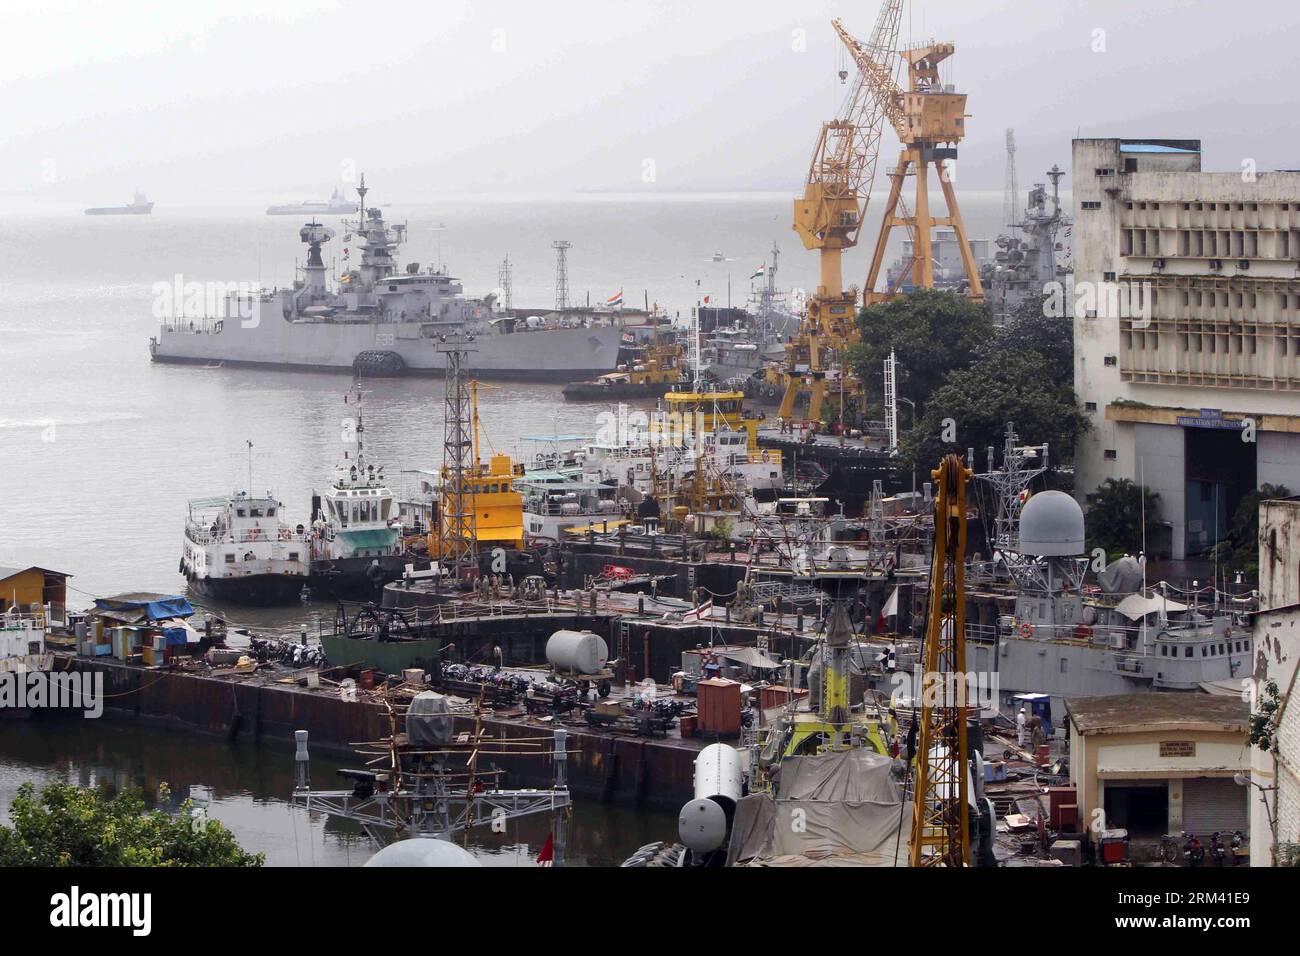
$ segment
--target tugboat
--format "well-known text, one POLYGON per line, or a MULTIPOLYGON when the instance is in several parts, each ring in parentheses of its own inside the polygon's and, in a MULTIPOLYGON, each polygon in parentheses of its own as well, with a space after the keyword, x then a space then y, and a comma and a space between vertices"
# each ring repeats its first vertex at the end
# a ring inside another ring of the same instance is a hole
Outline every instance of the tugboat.
MULTIPOLYGON (((308 580, 310 568, 310 539, 303 525, 291 526, 280 518, 282 505, 270 492, 259 496, 245 490, 226 496, 190 500, 184 535, 184 548, 179 569, 196 592, 223 602, 248 605, 268 606, 297 603, 308 580)), ((252 485, 251 462, 252 445, 249 441, 250 464, 249 489, 252 485)))
POLYGON ((150 215, 154 204, 145 197, 144 193, 136 190, 132 203, 120 206, 102 207, 94 207, 88 208, 83 212, 87 215, 97 216, 102 215, 150 215))
POLYGON ((605 374, 594 380, 568 383, 562 393, 566 401, 580 401, 661 397, 674 387, 686 381, 682 363, 683 349, 677 342, 662 343, 656 338, 652 344, 630 350, 632 354, 629 360, 615 371, 605 374))
POLYGON ((349 404, 356 412, 355 421, 349 420, 345 430, 343 455, 335 470, 335 480, 321 495, 313 495, 312 510, 314 517, 311 533, 311 585, 314 590, 333 595, 372 596, 384 584, 401 576, 405 562, 400 517, 394 494, 385 483, 384 468, 367 462, 363 450, 363 424, 361 393, 358 388, 349 404))

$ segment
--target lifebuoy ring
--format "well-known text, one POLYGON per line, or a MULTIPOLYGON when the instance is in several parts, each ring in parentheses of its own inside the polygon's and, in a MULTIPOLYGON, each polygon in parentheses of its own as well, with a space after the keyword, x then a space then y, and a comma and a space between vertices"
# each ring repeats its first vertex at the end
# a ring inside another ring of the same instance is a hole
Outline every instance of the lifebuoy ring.
POLYGON ((1032 638, 1034 631, 1033 625, 1030 622, 1026 621, 1020 625, 1020 632, 1021 636, 1027 639, 1032 638))

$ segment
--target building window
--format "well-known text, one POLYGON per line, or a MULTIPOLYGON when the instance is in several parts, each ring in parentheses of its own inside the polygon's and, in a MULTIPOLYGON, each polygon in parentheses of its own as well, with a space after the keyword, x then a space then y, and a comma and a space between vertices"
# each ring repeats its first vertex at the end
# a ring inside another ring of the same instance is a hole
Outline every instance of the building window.
POLYGON ((1113 367, 1117 366, 1117 356, 1113 355, 1108 355, 1104 357, 1104 365, 1107 367, 1113 367))
POLYGON ((1089 210, 1097 210, 1101 208, 1101 201, 1081 201, 1081 208, 1089 210))
POLYGON ((1116 281, 1116 272, 1104 272, 1103 277, 1105 281, 1116 281))
POLYGON ((1097 407, 1098 407, 1096 402, 1086 402, 1085 407, 1086 411, 1093 412, 1097 411, 1097 407))
POLYGON ((1095 168, 1095 174, 1100 177, 1114 176, 1114 168, 1095 168))
POLYGON ((1104 459, 1111 461, 1117 460, 1117 451, 1114 449, 1104 449, 1104 459))
POLYGON ((1193 657, 1194 648, 1190 645, 1185 648, 1184 657, 1189 658, 1193 657))

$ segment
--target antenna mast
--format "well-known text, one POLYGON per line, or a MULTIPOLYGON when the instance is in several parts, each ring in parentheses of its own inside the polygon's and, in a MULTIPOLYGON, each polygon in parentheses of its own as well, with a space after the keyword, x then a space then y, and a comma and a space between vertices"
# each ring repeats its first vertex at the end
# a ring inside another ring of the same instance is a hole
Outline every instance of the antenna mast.
POLYGON ((554 241, 552 245, 556 252, 556 288, 555 311, 561 313, 569 309, 567 258, 567 252, 571 247, 571 242, 564 240, 554 241))
POLYGON ((512 267, 508 253, 501 263, 499 275, 499 285, 502 291, 502 308, 508 312, 512 310, 512 267))

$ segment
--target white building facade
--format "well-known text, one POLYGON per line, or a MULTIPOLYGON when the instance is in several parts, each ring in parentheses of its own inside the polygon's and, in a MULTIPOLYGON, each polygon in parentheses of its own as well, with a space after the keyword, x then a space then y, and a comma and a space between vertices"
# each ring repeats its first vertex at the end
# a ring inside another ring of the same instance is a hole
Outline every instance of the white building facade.
POLYGON ((1158 494, 1160 517, 1172 526, 1171 557, 1179 559, 1203 553, 1226 533, 1240 497, 1262 484, 1282 485, 1300 493, 1300 172, 1254 172, 1246 160, 1241 171, 1202 173, 1199 140, 1076 139, 1073 144, 1075 388, 1092 426, 1076 449, 1076 492, 1083 500, 1108 478, 1135 480, 1158 494))

